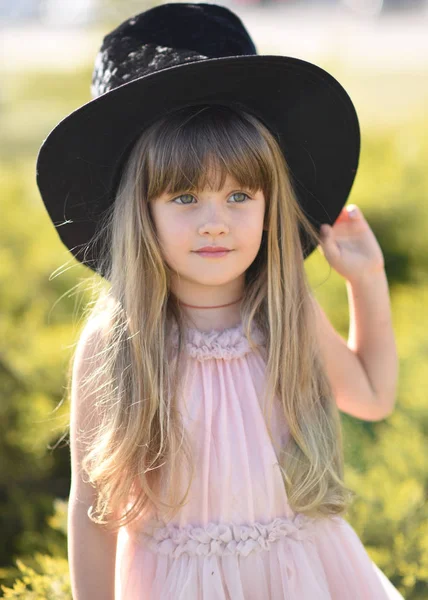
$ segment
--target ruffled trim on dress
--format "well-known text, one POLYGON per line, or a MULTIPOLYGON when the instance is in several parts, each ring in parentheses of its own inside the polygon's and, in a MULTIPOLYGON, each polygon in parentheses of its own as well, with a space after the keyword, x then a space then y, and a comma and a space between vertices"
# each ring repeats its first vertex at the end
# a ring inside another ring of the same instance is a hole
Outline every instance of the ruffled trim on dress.
POLYGON ((176 558, 185 553, 191 556, 230 555, 242 555, 247 556, 251 553, 269 549, 270 545, 280 538, 287 536, 295 540, 309 539, 313 534, 313 525, 314 519, 300 513, 293 519, 278 517, 266 524, 256 522, 250 525, 243 525, 227 523, 218 524, 210 523, 204 527, 197 527, 190 525, 179 527, 172 524, 162 527, 151 525, 136 534, 152 552, 176 558))
MULTIPOLYGON (((240 358, 253 350, 244 332, 242 323, 237 325, 223 330, 214 330, 207 332, 192 328, 187 328, 185 345, 186 351, 190 356, 201 361, 213 358, 222 359, 240 358)), ((252 331, 252 338, 256 346, 263 346, 265 341, 264 336, 260 330, 253 324, 252 331)), ((171 331, 171 337, 173 348, 178 348, 178 327, 174 324, 171 331)))
MULTIPOLYGON (((116 580, 118 584, 117 600, 139 600, 143 597, 153 600, 378 600, 404 600, 404 598, 369 557, 361 541, 349 523, 339 515, 318 519, 312 528, 293 528, 288 519, 275 518, 267 525, 255 523, 249 527, 240 525, 215 525, 211 523, 206 527, 190 527, 191 536, 170 526, 169 535, 164 540, 165 529, 160 529, 152 539, 155 552, 151 552, 140 538, 133 539, 129 546, 125 546, 116 580), (245 551, 249 543, 253 547, 247 556, 240 555, 240 549, 245 551), (262 550, 274 539, 278 540, 266 551, 262 550), (296 541, 295 536, 304 534, 306 539, 296 541), (235 544, 233 552, 229 552, 229 546, 235 544)), ((130 539, 122 528, 120 534, 125 540, 130 539)), ((299 523, 300 517, 292 522, 295 526, 299 523)))

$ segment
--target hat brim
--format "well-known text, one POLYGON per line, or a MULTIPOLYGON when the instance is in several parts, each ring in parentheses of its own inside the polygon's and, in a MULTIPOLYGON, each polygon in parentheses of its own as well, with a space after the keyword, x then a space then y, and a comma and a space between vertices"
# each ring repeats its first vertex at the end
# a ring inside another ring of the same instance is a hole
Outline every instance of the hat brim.
MULTIPOLYGON (((248 55, 209 59, 175 66, 141 77, 107 92, 78 108, 60 122, 43 142, 37 158, 36 175, 37 184, 48 213, 62 241, 78 260, 97 271, 96 257, 86 247, 95 233, 98 217, 113 201, 118 172, 128 151, 144 129, 160 117, 182 106, 204 102, 240 106, 255 114, 274 132, 290 168, 293 186, 300 204, 310 220, 317 228, 323 223, 333 224, 347 200, 355 178, 360 155, 360 132, 358 118, 352 101, 338 81, 323 69, 311 63, 292 57, 261 55, 248 55)), ((310 245, 305 250, 305 259, 316 248, 310 245)))

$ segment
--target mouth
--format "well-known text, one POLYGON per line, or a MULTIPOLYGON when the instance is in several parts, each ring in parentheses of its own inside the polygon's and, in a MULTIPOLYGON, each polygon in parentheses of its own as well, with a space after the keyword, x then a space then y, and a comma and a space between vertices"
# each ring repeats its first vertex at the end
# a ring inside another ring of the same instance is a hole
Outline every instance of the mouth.
POLYGON ((210 250, 203 250, 199 251, 195 251, 195 253, 202 257, 214 258, 218 258, 223 257, 229 254, 233 250, 214 250, 216 251, 210 250))

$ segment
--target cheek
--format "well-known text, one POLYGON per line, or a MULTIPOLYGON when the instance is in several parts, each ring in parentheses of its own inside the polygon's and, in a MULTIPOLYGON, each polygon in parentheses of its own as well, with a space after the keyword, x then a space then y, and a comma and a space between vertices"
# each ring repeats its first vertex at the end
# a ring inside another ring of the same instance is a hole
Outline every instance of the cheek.
POLYGON ((162 251, 167 258, 172 259, 179 253, 189 248, 189 236, 188 227, 179 219, 172 219, 165 215, 158 214, 156 217, 156 224, 157 232, 162 251))
POLYGON ((176 222, 168 217, 168 212, 164 210, 162 206, 160 206, 153 210, 153 218, 158 236, 160 240, 164 241, 170 239, 174 232, 177 226, 176 222))
POLYGON ((258 214, 245 215, 244 214, 240 220, 239 227, 235 228, 237 233, 239 230, 239 242, 248 247, 257 246, 260 244, 263 232, 263 214, 258 214))

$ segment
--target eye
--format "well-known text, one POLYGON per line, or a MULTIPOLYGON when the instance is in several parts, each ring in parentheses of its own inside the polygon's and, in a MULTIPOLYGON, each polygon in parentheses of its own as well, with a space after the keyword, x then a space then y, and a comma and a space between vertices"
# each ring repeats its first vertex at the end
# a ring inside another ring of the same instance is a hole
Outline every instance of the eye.
MULTIPOLYGON (((239 200, 231 203, 244 203, 246 199, 250 199, 250 198, 247 193, 236 192, 238 193, 234 193, 230 196, 242 196, 246 197, 242 200, 239 200)), ((185 198, 194 198, 194 196, 190 194, 184 194, 182 195, 177 197, 172 200, 172 202, 175 202, 180 199, 185 198)), ((192 203, 190 202, 178 202, 178 204, 185 205, 189 205, 192 203)))
MULTIPOLYGON (((195 197, 190 194, 184 194, 180 196, 179 196, 171 201, 173 202, 177 202, 175 201, 182 198, 193 198, 195 197)), ((182 204, 186 205, 191 203, 189 202, 180 202, 177 204, 182 204)))
MULTIPOLYGON (((250 199, 248 195, 246 193, 236 192, 238 193, 233 193, 232 196, 245 196, 246 198, 246 199, 250 199)), ((234 202, 237 203, 242 203, 246 200, 244 199, 243 201, 234 202)))

